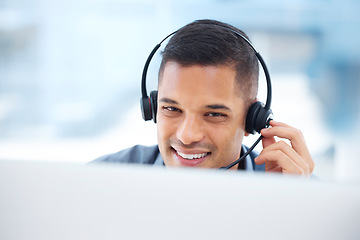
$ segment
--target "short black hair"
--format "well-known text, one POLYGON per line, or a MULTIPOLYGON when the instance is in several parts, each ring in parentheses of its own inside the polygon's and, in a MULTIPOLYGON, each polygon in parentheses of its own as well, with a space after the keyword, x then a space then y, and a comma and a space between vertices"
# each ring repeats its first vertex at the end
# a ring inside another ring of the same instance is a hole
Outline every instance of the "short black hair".
POLYGON ((199 65, 204 66, 228 66, 233 68, 236 72, 236 78, 239 88, 234 91, 243 98, 247 108, 249 107, 256 97, 258 86, 258 79, 259 71, 258 60, 254 51, 245 40, 229 29, 231 29, 239 33, 249 40, 248 36, 242 31, 228 24, 213 20, 197 20, 185 26, 177 31, 169 41, 162 53, 162 60, 159 72, 159 80, 167 62, 175 62, 183 66, 199 65))

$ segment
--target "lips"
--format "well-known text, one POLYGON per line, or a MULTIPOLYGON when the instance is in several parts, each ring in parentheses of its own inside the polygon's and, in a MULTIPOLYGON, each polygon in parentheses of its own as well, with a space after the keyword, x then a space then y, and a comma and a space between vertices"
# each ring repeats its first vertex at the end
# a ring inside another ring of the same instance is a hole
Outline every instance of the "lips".
POLYGON ((177 150, 173 148, 173 150, 175 157, 176 161, 181 165, 186 166, 195 166, 201 163, 207 159, 207 157, 212 153, 201 150, 196 150, 186 151, 186 153, 183 152, 185 151, 177 150))

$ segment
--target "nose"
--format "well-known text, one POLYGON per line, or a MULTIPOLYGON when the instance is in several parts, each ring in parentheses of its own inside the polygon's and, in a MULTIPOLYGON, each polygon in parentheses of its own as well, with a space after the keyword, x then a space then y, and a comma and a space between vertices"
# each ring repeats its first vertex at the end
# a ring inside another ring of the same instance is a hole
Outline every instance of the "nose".
POLYGON ((200 142, 204 137, 203 127, 200 119, 199 119, 195 116, 186 116, 182 121, 177 130, 177 138, 185 145, 189 145, 196 142, 200 142))

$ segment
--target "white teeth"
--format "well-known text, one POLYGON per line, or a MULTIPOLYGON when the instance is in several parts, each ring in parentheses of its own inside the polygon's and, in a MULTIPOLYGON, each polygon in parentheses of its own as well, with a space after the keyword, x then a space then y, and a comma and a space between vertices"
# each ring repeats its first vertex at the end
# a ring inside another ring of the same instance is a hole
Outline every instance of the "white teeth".
POLYGON ((177 151, 178 155, 180 155, 182 158, 189 159, 189 160, 201 158, 206 156, 207 154, 208 156, 208 153, 194 154, 185 154, 177 151))

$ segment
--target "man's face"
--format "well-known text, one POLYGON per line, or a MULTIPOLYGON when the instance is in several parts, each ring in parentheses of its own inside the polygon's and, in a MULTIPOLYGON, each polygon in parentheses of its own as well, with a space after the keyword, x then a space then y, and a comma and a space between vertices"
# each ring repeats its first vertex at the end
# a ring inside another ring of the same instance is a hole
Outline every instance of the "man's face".
POLYGON ((160 151, 166 166, 182 166, 195 167, 218 168, 228 165, 239 158, 242 140, 244 135, 245 115, 244 102, 242 98, 235 93, 236 86, 235 79, 236 72, 232 68, 224 66, 204 66, 196 65, 184 67, 177 63, 173 62, 167 62, 160 77, 160 82, 158 88, 158 101, 157 124, 158 142, 160 151))

